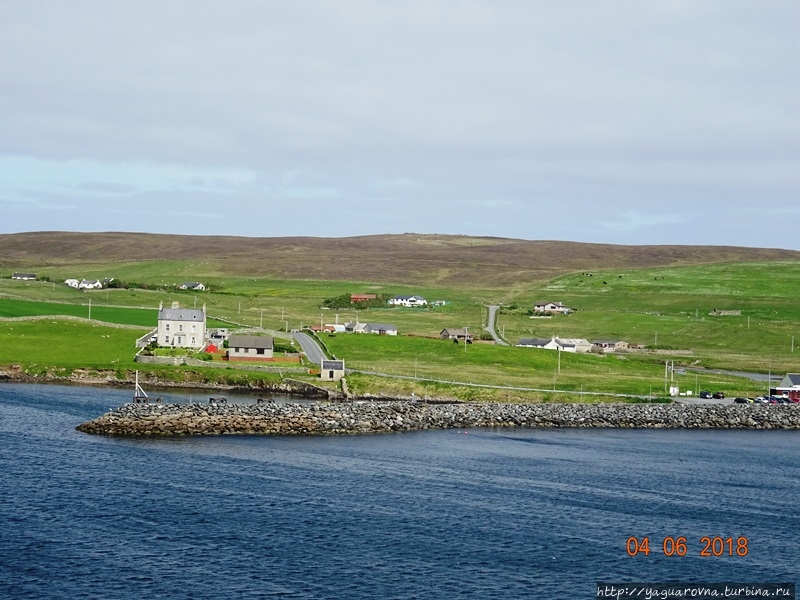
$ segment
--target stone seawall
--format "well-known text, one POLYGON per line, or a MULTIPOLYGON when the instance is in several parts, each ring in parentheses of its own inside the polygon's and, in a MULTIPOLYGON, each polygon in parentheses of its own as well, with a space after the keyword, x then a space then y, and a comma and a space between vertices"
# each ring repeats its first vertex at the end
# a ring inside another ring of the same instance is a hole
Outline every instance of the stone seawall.
POLYGON ((706 429, 800 429, 800 406, 786 405, 536 404, 468 404, 430 405, 408 402, 359 403, 341 404, 277 404, 235 405, 170 404, 166 405, 128 404, 77 427, 79 431, 96 434, 117 435, 168 435, 267 434, 290 435, 349 434, 432 429, 486 427, 675 428, 706 429))

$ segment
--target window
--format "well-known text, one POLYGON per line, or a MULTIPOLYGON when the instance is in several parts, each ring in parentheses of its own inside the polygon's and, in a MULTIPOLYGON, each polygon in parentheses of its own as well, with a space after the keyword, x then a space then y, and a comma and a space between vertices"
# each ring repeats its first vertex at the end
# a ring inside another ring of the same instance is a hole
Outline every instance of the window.
POLYGON ((170 325, 171 324, 167 323, 165 325, 165 331, 168 332, 170 331, 170 325))
POLYGON ((258 348, 256 351, 257 354, 259 355, 263 355, 264 353, 264 349, 262 348, 258 348))
POLYGON ((183 324, 179 324, 179 331, 182 332, 183 330, 183 324))
POLYGON ((191 332, 194 333, 196 332, 196 325, 194 324, 192 324, 191 328, 191 332))
POLYGON ((167 334, 164 339, 164 345, 169 344, 169 337, 167 334))
POLYGON ((195 345, 196 343, 196 339, 195 337, 191 337, 191 345, 195 345))

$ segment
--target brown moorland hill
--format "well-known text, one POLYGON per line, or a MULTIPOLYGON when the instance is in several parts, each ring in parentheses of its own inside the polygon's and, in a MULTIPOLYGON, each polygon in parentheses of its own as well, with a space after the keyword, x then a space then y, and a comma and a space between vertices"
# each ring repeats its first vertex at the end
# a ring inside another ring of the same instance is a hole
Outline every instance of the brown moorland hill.
POLYGON ((0 235, 0 266, 9 270, 47 266, 164 260, 184 260, 203 261, 214 269, 231 275, 299 279, 339 280, 431 284, 465 287, 491 287, 512 285, 516 282, 542 281, 568 272, 605 269, 784 260, 800 260, 800 252, 788 250, 721 246, 630 246, 552 241, 532 241, 501 238, 422 234, 394 234, 339 238, 294 237, 262 238, 125 233, 32 232, 0 235))

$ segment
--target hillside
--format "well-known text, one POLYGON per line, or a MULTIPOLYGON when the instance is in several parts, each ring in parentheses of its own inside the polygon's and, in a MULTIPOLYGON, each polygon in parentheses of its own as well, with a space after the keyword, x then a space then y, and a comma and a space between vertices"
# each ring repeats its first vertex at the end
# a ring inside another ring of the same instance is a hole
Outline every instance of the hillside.
POLYGON ((487 287, 506 286, 522 281, 543 281, 570 272, 590 270, 783 260, 800 260, 800 252, 790 250, 715 246, 628 246, 551 241, 531 241, 499 238, 416 234, 382 235, 341 238, 287 237, 281 238, 253 238, 226 236, 190 236, 136 233, 32 232, 0 235, 0 267, 6 270, 66 265, 170 260, 193 261, 197 276, 221 271, 231 275, 300 279, 320 279, 487 287))

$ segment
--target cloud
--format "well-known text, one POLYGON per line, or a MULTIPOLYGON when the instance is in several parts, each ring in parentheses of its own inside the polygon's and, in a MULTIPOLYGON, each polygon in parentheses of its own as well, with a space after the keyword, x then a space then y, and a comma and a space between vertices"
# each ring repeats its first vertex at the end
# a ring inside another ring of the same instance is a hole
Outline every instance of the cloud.
MULTIPOLYGON (((165 202, 195 202, 207 218, 219 213, 210 206, 224 198, 226 216, 216 232, 235 234, 257 230, 264 234, 347 235, 409 230, 525 237, 599 237, 599 241, 635 241, 645 228, 666 244, 696 239, 702 221, 723 201, 740 214, 727 229, 732 244, 754 201, 766 211, 791 207, 800 189, 800 122, 795 113, 800 87, 799 39, 794 30, 800 6, 787 0, 772 1, 768 7, 738 0, 722 4, 669 0, 660 3, 412 0, 401 3, 359 0, 275 2, 163 0, 157 9, 134 1, 77 0, 68 4, 9 0, 0 5, 0 54, 15 58, 0 65, 0 195, 8 201, 34 197, 63 206, 91 207, 80 226, 103 230, 123 225, 112 210, 127 198, 156 197, 165 202), (648 217, 672 214, 697 216, 674 229, 648 223, 648 217), (270 207, 272 222, 257 226, 246 219, 252 207, 270 207), (306 219, 309 208, 329 208, 324 221, 306 219)), ((0 231, 48 223, 48 214, 29 212, 2 223, 0 231)))

